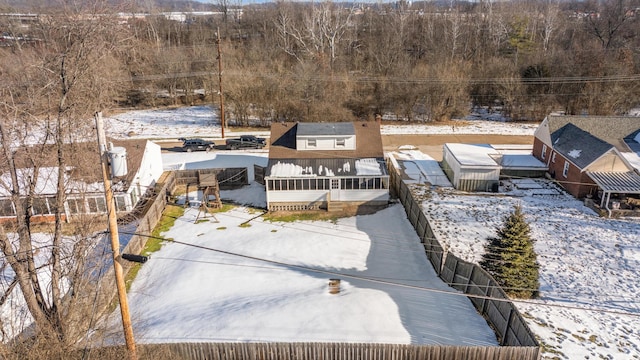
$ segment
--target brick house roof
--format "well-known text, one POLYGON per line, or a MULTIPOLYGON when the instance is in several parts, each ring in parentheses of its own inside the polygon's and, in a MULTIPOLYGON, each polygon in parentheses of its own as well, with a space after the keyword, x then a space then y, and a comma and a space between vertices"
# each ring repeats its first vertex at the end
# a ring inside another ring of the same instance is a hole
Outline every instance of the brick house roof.
POLYGON ((604 154, 612 149, 614 146, 606 142, 579 128, 571 123, 568 123, 552 133, 551 138, 554 150, 573 162, 579 168, 584 169, 604 154))
POLYGON ((637 133, 640 129, 640 117, 620 116, 578 116, 556 115, 549 115, 547 118, 549 126, 549 133, 554 133, 569 123, 614 146, 619 150, 625 152, 630 151, 629 140, 632 139, 632 135, 637 133))

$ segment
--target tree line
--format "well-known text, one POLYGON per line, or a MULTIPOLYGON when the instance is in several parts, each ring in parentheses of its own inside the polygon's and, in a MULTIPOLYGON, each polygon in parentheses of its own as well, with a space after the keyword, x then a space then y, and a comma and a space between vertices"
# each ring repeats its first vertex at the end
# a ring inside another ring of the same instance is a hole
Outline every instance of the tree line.
POLYGON ((114 59, 118 68, 111 76, 119 82, 114 98, 120 104, 132 106, 153 106, 169 103, 218 102, 218 81, 217 40, 220 35, 223 91, 227 118, 231 124, 247 125, 252 118, 267 126, 271 121, 336 121, 373 118, 380 114, 408 121, 441 121, 465 116, 474 106, 497 108, 513 120, 540 120, 551 111, 562 111, 568 114, 624 114, 640 102, 640 33, 640 0, 615 0, 583 2, 563 2, 547 1, 417 3, 367 4, 323 2, 313 3, 281 2, 241 7, 242 11, 221 0, 210 6, 217 14, 199 17, 186 12, 179 20, 164 16, 157 7, 114 7, 121 14, 117 31, 126 34, 127 41, 119 44, 114 59), (166 92, 166 99, 158 98, 160 92, 166 92))

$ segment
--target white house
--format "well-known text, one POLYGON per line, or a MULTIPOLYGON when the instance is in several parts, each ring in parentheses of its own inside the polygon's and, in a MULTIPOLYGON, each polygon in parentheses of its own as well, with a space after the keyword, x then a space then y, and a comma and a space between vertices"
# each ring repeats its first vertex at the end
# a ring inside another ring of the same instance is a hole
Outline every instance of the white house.
MULTIPOLYGON (((65 172, 65 183, 67 183, 65 207, 63 215, 67 220, 78 214, 106 214, 106 207, 97 144, 93 143, 76 144, 70 153, 71 159, 67 161, 69 165, 65 172)), ((144 140, 134 140, 130 141, 113 141, 114 146, 126 149, 126 162, 128 171, 126 175, 112 180, 117 211, 131 211, 150 187, 154 186, 162 174, 163 170, 160 146, 150 141, 144 140)), ((51 166, 43 166, 38 170, 34 202, 32 210, 32 221, 39 221, 44 222, 53 220, 56 189, 58 178, 58 168, 51 166)), ((10 196, 10 188, 0 185, 0 222, 13 220, 16 215, 15 208, 10 196)), ((18 169, 20 181, 25 181, 29 176, 33 176, 33 170, 28 168, 18 169)), ((8 172, 2 172, 0 184, 11 184, 8 172)), ((23 193, 27 187, 21 184, 20 188, 23 193)))
POLYGON ((278 123, 271 126, 269 160, 265 175, 267 206, 270 211, 289 210, 340 209, 343 205, 368 206, 387 205, 389 198, 389 177, 385 163, 379 124, 374 122, 343 123, 278 123))

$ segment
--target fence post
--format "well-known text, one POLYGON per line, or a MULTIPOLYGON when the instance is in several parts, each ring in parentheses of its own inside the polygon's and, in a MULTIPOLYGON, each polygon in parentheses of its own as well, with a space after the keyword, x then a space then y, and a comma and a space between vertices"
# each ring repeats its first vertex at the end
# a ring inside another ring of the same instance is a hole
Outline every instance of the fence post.
POLYGON ((466 284, 464 292, 465 294, 468 293, 468 289, 470 284, 471 284, 473 273, 474 273, 475 265, 473 266, 471 266, 471 270, 469 275, 468 278, 467 284, 466 284))
MULTIPOLYGON (((450 280, 450 284, 455 288, 456 288, 455 280, 458 266, 458 259, 455 257, 453 256, 450 258, 454 259, 454 265, 452 271, 452 276, 450 280)), ((445 261, 446 263, 446 260, 445 261)))
POLYGON ((510 326, 511 320, 512 322, 513 312, 514 312, 513 308, 510 308, 509 313, 509 314, 503 334, 501 344, 501 346, 504 346, 507 342, 507 336, 510 326))
POLYGON ((491 280, 489 279, 488 278, 487 283, 485 290, 485 299, 484 297, 482 301, 481 313, 484 314, 486 313, 486 305, 488 301, 488 300, 486 297, 491 297, 489 293, 490 291, 491 280))

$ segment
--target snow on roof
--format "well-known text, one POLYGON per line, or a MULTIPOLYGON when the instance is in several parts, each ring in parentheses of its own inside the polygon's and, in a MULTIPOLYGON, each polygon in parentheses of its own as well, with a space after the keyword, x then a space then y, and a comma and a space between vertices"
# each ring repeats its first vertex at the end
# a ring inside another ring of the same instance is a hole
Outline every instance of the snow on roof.
POLYGON ((365 158, 363 159, 273 159, 269 161, 267 172, 267 176, 272 177, 297 177, 332 176, 379 176, 387 174, 384 165, 384 161, 374 158, 365 158))
POLYGON ((445 146, 449 151, 461 165, 472 166, 481 166, 500 167, 490 155, 499 155, 499 152, 494 149, 491 145, 485 144, 472 144, 450 143, 446 143, 445 146))
POLYGON ((567 155, 573 158, 579 158, 582 152, 582 150, 578 149, 574 149, 570 151, 569 151, 567 155))
POLYGON ((633 152, 624 152, 620 154, 630 163, 630 165, 638 171, 640 171, 640 154, 633 152))
POLYGON ((502 156, 501 165, 506 168, 542 168, 546 169, 547 167, 544 163, 540 161, 536 158, 530 153, 528 154, 506 154, 502 156))
POLYGON ((380 165, 376 159, 370 158, 365 159, 360 159, 355 161, 356 169, 356 174, 360 176, 365 175, 371 175, 375 176, 382 175, 381 168, 380 170, 380 165))
MULTIPOLYGON (((38 169, 37 181, 34 192, 44 196, 57 194, 58 171, 57 167, 43 167, 38 169)), ((67 173, 65 175, 65 182, 69 184, 66 191, 68 193, 72 193, 81 191, 85 192, 100 192, 104 189, 101 182, 93 183, 86 183, 81 181, 71 180, 67 173)), ((27 182, 33 177, 33 168, 17 169, 21 195, 26 195, 25 192, 28 187, 27 182)), ((12 184, 9 173, 6 172, 0 175, 0 184, 12 184)), ((11 189, 4 186, 0 186, 0 197, 7 197, 11 195, 11 189)))
POLYGON ((308 176, 317 176, 317 174, 313 172, 313 168, 309 166, 305 167, 296 164, 290 163, 284 163, 279 161, 271 167, 271 176, 280 177, 308 176))
POLYGON ((437 161, 428 155, 418 150, 403 150, 396 153, 391 153, 390 157, 394 159, 398 159, 402 165, 402 172, 410 179, 402 179, 407 183, 423 183, 427 182, 435 186, 448 187, 452 187, 452 185, 445 174, 437 161))

